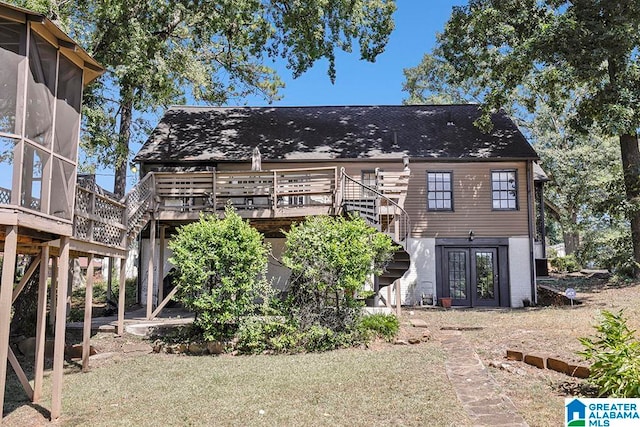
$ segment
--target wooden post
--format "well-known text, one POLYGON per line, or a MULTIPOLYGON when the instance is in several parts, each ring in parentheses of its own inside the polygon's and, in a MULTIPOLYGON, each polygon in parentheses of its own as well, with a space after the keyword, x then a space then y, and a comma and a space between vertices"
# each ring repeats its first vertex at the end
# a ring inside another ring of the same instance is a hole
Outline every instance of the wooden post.
POLYGON ((395 284, 396 314, 396 316, 400 317, 401 315, 401 283, 400 279, 396 279, 395 284))
POLYGON ((277 208, 277 197, 278 199, 277 190, 277 173, 274 169, 273 174, 273 190, 272 207, 273 211, 271 216, 275 216, 275 212, 277 208))
POLYGON ((149 238, 150 246, 148 263, 147 286, 146 311, 146 315, 147 319, 151 319, 151 317, 153 310, 153 299, 154 277, 155 240, 156 240, 155 232, 156 226, 156 220, 152 219, 150 222, 150 240, 149 238))
MULTIPOLYGON (((0 403, 4 408, 4 398, 9 347, 10 322, 11 318, 11 303, 14 283, 17 248, 18 226, 7 226, 4 247, 3 265, 0 286, 0 403)), ((0 412, 0 423, 2 416, 0 412)))
POLYGON ((92 313, 93 285, 94 274, 93 261, 94 259, 93 254, 89 254, 88 259, 85 298, 85 306, 83 328, 82 360, 82 368, 83 372, 87 372, 89 366, 90 345, 92 313))
POLYGON ((120 259, 119 289, 118 314, 117 334, 121 337, 124 333, 124 321, 125 313, 126 291, 126 259, 120 259))
POLYGON ((114 263, 114 258, 109 256, 108 260, 107 279, 107 289, 106 296, 108 301, 113 301, 113 294, 112 290, 113 280, 113 275, 112 271, 114 263))
POLYGON ((160 244, 159 251, 158 274, 158 280, 157 301, 156 308, 160 303, 164 298, 164 267, 165 247, 166 227, 162 225, 160 227, 160 244))
POLYGON ((65 236, 60 238, 60 250, 57 287, 54 354, 52 381, 52 396, 51 421, 56 420, 61 416, 62 400, 62 389, 64 360, 66 321, 66 314, 67 286, 69 274, 69 237, 65 236))
POLYGON ((51 289, 50 288, 49 321, 50 331, 53 331, 54 329, 56 314, 56 295, 58 287, 57 281, 58 279, 59 261, 58 257, 52 257, 52 275, 50 283, 51 289))
POLYGON ((41 251, 39 278, 39 283, 37 309, 36 340, 36 345, 34 369, 34 391, 32 401, 38 403, 42 395, 42 388, 44 372, 44 365, 46 342, 47 283, 50 252, 49 246, 44 245, 41 251))

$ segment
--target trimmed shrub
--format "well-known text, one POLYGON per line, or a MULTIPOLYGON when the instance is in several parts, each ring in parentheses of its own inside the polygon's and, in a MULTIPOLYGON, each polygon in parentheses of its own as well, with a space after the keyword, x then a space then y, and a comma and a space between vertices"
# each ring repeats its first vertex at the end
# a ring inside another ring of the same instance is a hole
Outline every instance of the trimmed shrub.
POLYGON ((269 317, 254 317, 256 316, 243 319, 235 337, 236 344, 235 349, 244 354, 258 354, 268 351, 272 351, 276 353, 284 353, 293 351, 297 347, 298 339, 297 326, 287 322, 284 318, 275 316, 269 317))
POLYGON ((385 314, 377 313, 375 314, 366 315, 361 318, 358 328, 365 334, 380 337, 388 341, 392 341, 398 333, 400 325, 398 318, 392 314, 385 314))
POLYGON ((550 264, 555 270, 559 272, 563 272, 567 273, 579 271, 581 267, 580 266, 575 256, 573 255, 568 255, 563 257, 558 257, 550 259, 550 264))
POLYGON ((283 262, 285 266, 291 269, 291 274, 288 305, 289 312, 304 331, 313 325, 329 328, 335 332, 351 330, 357 323, 360 316, 362 303, 358 300, 358 296, 363 296, 365 283, 372 274, 381 274, 385 266, 392 258, 396 247, 389 237, 368 226, 361 218, 353 217, 349 219, 342 217, 317 216, 308 218, 301 224, 294 224, 286 235, 287 239, 283 262))
POLYGON ((232 207, 227 207, 224 219, 219 219, 213 215, 201 216, 199 221, 180 227, 176 235, 169 243, 169 247, 173 252, 170 262, 175 265, 178 271, 176 278, 179 288, 177 299, 189 310, 193 311, 196 317, 194 324, 201 329, 205 341, 222 341, 233 336, 239 326, 241 317, 253 314, 257 308, 256 302, 264 297, 261 293, 265 288, 263 284, 267 263, 268 250, 263 241, 263 236, 235 213, 232 207))

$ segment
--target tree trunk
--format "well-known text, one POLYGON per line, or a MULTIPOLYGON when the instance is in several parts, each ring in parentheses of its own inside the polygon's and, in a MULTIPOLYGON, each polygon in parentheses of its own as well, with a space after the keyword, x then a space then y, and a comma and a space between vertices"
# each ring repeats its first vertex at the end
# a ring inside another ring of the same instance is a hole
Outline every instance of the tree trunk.
POLYGON ((575 253, 579 246, 579 233, 575 231, 569 232, 563 232, 563 239, 565 247, 565 254, 570 255, 575 253))
POLYGON ((133 90, 123 90, 123 99, 121 104, 120 125, 118 139, 119 146, 117 151, 120 158, 116 160, 114 186, 114 192, 117 197, 121 198, 125 195, 126 185, 126 180, 128 168, 129 142, 131 129, 133 105, 132 96, 133 90))
POLYGON ((633 255, 635 261, 634 272, 634 278, 640 278, 640 240, 640 150, 638 144, 638 136, 637 135, 619 135, 620 142, 626 197, 631 206, 631 210, 628 215, 631 226, 631 233, 633 245, 633 255))

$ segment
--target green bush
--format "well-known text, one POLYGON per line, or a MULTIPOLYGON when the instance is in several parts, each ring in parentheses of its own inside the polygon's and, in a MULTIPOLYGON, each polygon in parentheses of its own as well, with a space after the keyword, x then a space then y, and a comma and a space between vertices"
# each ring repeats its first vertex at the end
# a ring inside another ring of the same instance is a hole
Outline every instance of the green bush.
POLYGON ((581 267, 580 266, 575 256, 573 255, 567 255, 563 257, 558 257, 550 259, 550 264, 556 271, 568 273, 572 272, 579 271, 581 267))
POLYGON ((353 346, 362 343, 365 339, 356 331, 347 332, 343 331, 336 332, 330 328, 318 325, 312 325, 300 334, 299 348, 309 352, 320 352, 333 350, 353 346))
POLYGON ((594 328, 598 331, 595 337, 579 338, 585 349, 578 353, 591 363, 589 381, 599 388, 599 396, 626 398, 640 397, 640 343, 634 336, 634 331, 629 329, 621 309, 616 315, 606 310, 601 313, 602 317, 600 323, 594 328))
POLYGON ((392 314, 385 314, 378 313, 374 314, 366 315, 361 318, 358 328, 365 334, 371 334, 383 338, 388 341, 393 340, 397 334, 400 326, 398 318, 392 314))
POLYGON ((633 248, 630 229, 626 226, 622 228, 613 228, 604 230, 598 229, 589 231, 584 233, 584 243, 579 250, 576 257, 585 265, 589 262, 593 262, 599 268, 607 269, 613 272, 617 275, 625 277, 632 277, 636 264, 633 257, 633 248))
POLYGON ((254 316, 243 319, 236 335, 236 342, 235 349, 244 354, 259 354, 265 351, 272 351, 278 353, 292 352, 297 346, 298 338, 297 327, 279 316, 261 317, 254 316))
POLYGON ((291 270, 288 306, 290 315, 294 317, 304 331, 314 325, 329 328, 335 332, 348 331, 354 327, 361 314, 361 303, 357 297, 363 293, 365 282, 374 274, 381 274, 387 263, 391 260, 396 249, 390 238, 370 227, 360 218, 316 216, 308 218, 301 224, 294 224, 286 235, 286 247, 283 257, 283 264, 291 270))
POLYGON ((176 235, 168 244, 173 253, 170 262, 175 265, 178 271, 176 278, 178 288, 177 299, 188 309, 195 313, 195 325, 201 329, 205 341, 223 341, 233 336, 238 328, 242 317, 252 314, 258 309, 257 301, 264 298, 260 291, 264 289, 262 283, 266 269, 268 248, 263 244, 263 236, 234 212, 232 207, 227 207, 224 219, 219 219, 213 215, 201 216, 199 221, 180 227, 176 235))

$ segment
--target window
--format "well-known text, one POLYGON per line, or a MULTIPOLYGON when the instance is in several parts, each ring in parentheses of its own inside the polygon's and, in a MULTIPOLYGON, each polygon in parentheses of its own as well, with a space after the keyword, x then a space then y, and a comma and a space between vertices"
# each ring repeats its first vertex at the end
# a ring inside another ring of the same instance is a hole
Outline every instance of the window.
POLYGON ((493 209, 500 210, 517 210, 517 176, 515 170, 491 171, 492 197, 493 209))
POLYGON ((432 210, 453 211, 452 179, 452 172, 427 172, 427 195, 428 209, 432 210))
MULTIPOLYGON (((361 170, 361 183, 366 186, 375 189, 377 188, 377 175, 375 170, 361 170)), ((375 197, 375 194, 373 192, 363 189, 362 190, 362 197, 375 197)))

